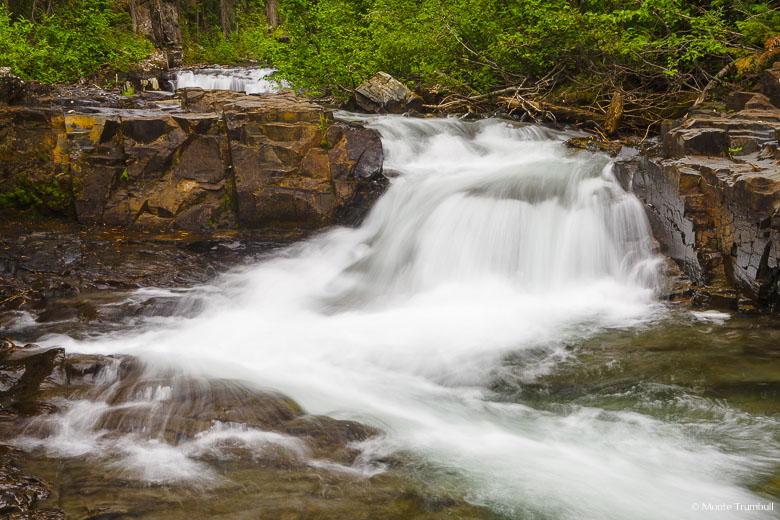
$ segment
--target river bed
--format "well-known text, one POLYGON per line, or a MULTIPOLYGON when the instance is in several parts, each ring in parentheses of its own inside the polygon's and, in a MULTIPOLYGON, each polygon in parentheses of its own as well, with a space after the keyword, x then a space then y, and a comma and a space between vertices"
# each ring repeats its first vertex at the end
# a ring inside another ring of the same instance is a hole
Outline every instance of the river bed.
MULTIPOLYGON (((360 227, 332 229, 186 290, 153 294, 176 302, 166 315, 124 318, 102 331, 75 323, 40 334, 21 318, 11 323, 8 336, 18 334, 41 345, 86 354, 131 355, 147 363, 147 381, 157 381, 162 369, 202 381, 237 380, 248 387, 283 392, 310 413, 364 423, 384 432, 352 446, 361 454, 349 463, 327 463, 303 453, 292 466, 273 455, 284 443, 253 442, 246 427, 228 424, 209 446, 239 446, 260 458, 236 459, 229 450, 198 451, 191 445, 127 434, 111 435, 93 427, 104 403, 98 395, 74 399, 54 415, 55 429, 47 436, 21 435, 11 442, 32 454, 30 469, 59 485, 58 506, 75 515, 99 502, 139 518, 185 518, 204 512, 210 518, 388 518, 679 519, 717 516, 721 518, 776 518, 780 496, 780 349, 780 320, 769 316, 731 314, 664 302, 664 262, 656 250, 641 203, 617 184, 607 156, 565 149, 568 132, 498 120, 471 122, 383 116, 367 119, 382 135, 392 184, 360 227)), ((171 383, 161 381, 154 388, 159 402, 171 383)), ((144 298, 138 292, 116 298, 144 298)))

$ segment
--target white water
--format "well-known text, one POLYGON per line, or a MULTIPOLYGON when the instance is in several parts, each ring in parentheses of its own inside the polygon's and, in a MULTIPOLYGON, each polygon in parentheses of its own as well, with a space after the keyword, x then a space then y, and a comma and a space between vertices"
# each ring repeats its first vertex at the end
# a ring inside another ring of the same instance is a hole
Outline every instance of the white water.
POLYGON ((207 90, 212 89, 231 90, 248 94, 260 94, 276 92, 282 88, 288 88, 287 82, 274 80, 272 76, 276 69, 268 68, 203 68, 205 69, 184 70, 178 71, 175 78, 172 82, 174 90, 189 87, 197 87, 207 90))
MULTIPOLYGON (((762 463, 746 455, 729 454, 689 434, 679 424, 663 422, 639 413, 568 405, 544 410, 497 400, 488 387, 506 368, 505 360, 511 354, 521 382, 530 382, 568 355, 564 344, 612 327, 632 327, 652 319, 659 308, 653 297, 660 282, 647 224, 639 202, 619 187, 604 156, 566 152, 559 135, 537 127, 520 127, 494 120, 475 123, 386 117, 371 120, 383 135, 388 168, 400 172, 360 229, 336 229, 223 279, 207 290, 207 309, 194 319, 169 318, 166 325, 85 342, 53 337, 44 344, 66 346, 70 351, 134 354, 159 367, 170 366, 204 378, 232 377, 288 394, 310 412, 360 420, 386 430, 388 437, 368 442, 364 459, 397 451, 412 453, 475 503, 488 505, 512 518, 614 519, 757 518, 769 518, 765 512, 696 512, 693 504, 754 503, 762 501, 742 487, 746 477, 762 463)), ((202 477, 202 464, 193 462, 212 436, 230 435, 220 428, 204 440, 178 447, 129 439, 110 440, 93 431, 95 413, 78 404, 57 419, 60 429, 44 444, 53 456, 114 449, 125 457, 124 466, 150 482, 202 477)), ((243 433, 245 443, 276 444, 306 454, 291 439, 243 433)))

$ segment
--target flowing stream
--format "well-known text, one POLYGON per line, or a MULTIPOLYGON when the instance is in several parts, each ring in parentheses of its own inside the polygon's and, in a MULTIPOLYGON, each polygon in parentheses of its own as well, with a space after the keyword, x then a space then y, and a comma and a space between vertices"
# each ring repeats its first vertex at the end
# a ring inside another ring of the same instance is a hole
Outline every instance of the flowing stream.
MULTIPOLYGON (((672 310, 657 299, 665 282, 641 203, 618 185, 606 156, 566 150, 567 133, 497 120, 417 119, 383 115, 368 120, 382 134, 391 185, 358 229, 335 228, 181 296, 180 312, 128 330, 85 339, 49 335, 38 342, 76 352, 133 355, 148 361, 151 371, 171 369, 205 380, 232 378, 287 394, 310 412, 361 421, 387 433, 362 444, 363 454, 349 470, 365 477, 389 470, 379 460, 400 453, 419 464, 426 477, 507 518, 584 519, 776 518, 776 511, 699 511, 708 505, 768 503, 778 476, 777 413, 750 399, 719 399, 695 391, 701 381, 686 376, 720 347, 729 315, 672 310), (652 350, 675 337, 682 348, 652 350)), ((178 446, 105 436, 94 430, 95 419, 108 405, 84 399, 56 417, 56 431, 46 440, 22 439, 20 445, 42 446, 53 456, 119 452, 119 465, 149 482, 208 481, 209 467, 196 457, 207 443, 231 436, 259 450, 271 443, 293 450, 298 448, 283 436, 223 427, 196 445, 178 446)), ((149 401, 165 401, 165 385, 146 395, 149 401)))
POLYGON ((270 68, 202 68, 198 69, 177 71, 175 77, 171 82, 174 90, 189 87, 197 87, 206 90, 212 89, 231 90, 248 94, 261 94, 275 92, 288 85, 284 82, 280 82, 271 78, 276 69, 270 68))

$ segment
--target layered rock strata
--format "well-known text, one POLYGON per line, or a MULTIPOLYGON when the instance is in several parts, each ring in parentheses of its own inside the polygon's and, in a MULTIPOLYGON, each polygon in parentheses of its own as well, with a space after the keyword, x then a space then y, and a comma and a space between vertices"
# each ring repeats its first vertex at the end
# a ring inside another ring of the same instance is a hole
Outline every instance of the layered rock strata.
POLYGON ((140 108, 117 108, 115 102, 96 106, 91 100, 70 100, 70 104, 54 100, 0 108, 0 206, 17 210, 32 207, 45 214, 73 215, 81 222, 134 227, 197 230, 255 227, 277 224, 315 227, 330 224, 356 212, 352 202, 359 201, 365 207, 383 188, 381 140, 375 131, 336 122, 331 111, 288 93, 249 96, 227 91, 205 92, 199 89, 185 89, 172 98, 162 96, 140 108))
MULTIPOLYGON (((715 109, 694 111, 684 120, 665 122, 660 145, 649 153, 617 160, 617 173, 626 188, 630 188, 644 201, 654 233, 665 253, 674 260, 695 284, 713 289, 726 305, 737 307, 741 299, 749 299, 751 305, 766 309, 780 309, 780 151, 777 146, 780 135, 780 110, 770 102, 775 91, 765 89, 765 93, 736 93, 729 98, 729 110, 723 111, 715 109)), ((780 72, 779 65, 767 72, 767 77, 780 72)))

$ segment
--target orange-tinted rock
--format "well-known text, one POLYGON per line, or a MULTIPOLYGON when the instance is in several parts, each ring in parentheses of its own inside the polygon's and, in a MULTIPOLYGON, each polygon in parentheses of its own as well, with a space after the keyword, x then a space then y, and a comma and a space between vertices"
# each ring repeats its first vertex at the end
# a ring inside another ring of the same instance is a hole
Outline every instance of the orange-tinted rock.
POLYGON ((0 112, 0 200, 7 207, 68 215, 75 214, 80 222, 151 228, 175 228, 191 230, 223 229, 281 224, 300 226, 319 226, 334 223, 345 216, 354 221, 383 188, 381 140, 375 131, 334 122, 333 114, 318 105, 288 93, 247 96, 233 91, 180 90, 181 110, 165 100, 172 109, 109 108, 78 105, 66 110, 55 104, 54 98, 46 98, 49 107, 9 107, 0 112))

